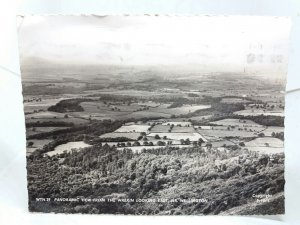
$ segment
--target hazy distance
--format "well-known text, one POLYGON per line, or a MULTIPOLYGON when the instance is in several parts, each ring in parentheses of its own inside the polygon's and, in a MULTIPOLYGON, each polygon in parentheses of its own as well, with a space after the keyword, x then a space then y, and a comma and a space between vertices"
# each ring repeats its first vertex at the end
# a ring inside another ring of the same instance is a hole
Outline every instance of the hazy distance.
POLYGON ((24 76, 41 71, 48 74, 55 68, 60 73, 75 73, 80 67, 84 70, 90 66, 94 68, 124 68, 138 70, 146 70, 150 69, 164 71, 181 73, 185 72, 207 74, 238 73, 260 75, 271 78, 281 78, 286 76, 288 56, 288 47, 289 33, 291 24, 288 18, 241 16, 116 16, 52 16, 31 16, 19 17, 19 39, 21 64, 24 76))

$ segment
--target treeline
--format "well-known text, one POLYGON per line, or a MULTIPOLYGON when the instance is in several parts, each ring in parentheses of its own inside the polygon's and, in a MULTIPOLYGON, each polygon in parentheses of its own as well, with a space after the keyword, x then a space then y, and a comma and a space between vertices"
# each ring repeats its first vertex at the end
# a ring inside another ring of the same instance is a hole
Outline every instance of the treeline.
POLYGON ((36 122, 27 122, 26 124, 26 128, 37 127, 70 127, 74 126, 74 123, 70 122, 58 121, 41 121, 43 122, 38 121, 36 122))

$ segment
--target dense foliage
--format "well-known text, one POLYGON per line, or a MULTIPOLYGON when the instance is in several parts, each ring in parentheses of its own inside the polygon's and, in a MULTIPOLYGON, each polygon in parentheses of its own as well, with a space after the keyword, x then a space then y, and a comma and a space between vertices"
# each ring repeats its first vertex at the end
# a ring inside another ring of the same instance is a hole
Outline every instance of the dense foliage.
MULTIPOLYGON (((237 206, 244 206, 254 201, 252 194, 272 194, 281 193, 284 188, 284 156, 281 154, 270 157, 265 155, 259 156, 255 153, 239 149, 238 151, 222 152, 211 149, 204 151, 202 147, 198 146, 179 149, 174 147, 163 147, 158 149, 144 150, 140 153, 134 153, 129 149, 122 151, 118 151, 113 147, 106 145, 95 145, 80 151, 75 151, 51 157, 44 156, 38 152, 27 158, 29 201, 29 206, 32 211, 79 213, 109 213, 132 214, 218 214, 237 206), (82 197, 89 198, 142 199, 196 199, 207 198, 209 202, 150 202, 146 203, 140 202, 104 202, 100 203, 84 202, 36 202, 35 198, 41 197, 62 198, 82 197)), ((278 206, 283 212, 283 202, 278 206)))

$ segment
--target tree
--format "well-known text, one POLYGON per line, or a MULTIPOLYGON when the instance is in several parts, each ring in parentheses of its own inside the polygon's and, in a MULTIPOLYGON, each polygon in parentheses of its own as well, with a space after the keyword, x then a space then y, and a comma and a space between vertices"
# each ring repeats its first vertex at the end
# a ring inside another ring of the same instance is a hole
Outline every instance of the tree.
POLYGON ((198 145, 201 146, 202 146, 202 145, 204 142, 205 141, 201 138, 199 138, 198 141, 198 145))
POLYGON ((185 141, 186 146, 187 145, 191 145, 189 144, 191 143, 189 138, 188 137, 185 141))
POLYGON ((161 139, 159 135, 157 133, 154 138, 157 139, 161 139))
POLYGON ((68 118, 69 117, 67 113, 66 115, 65 113, 64 118, 68 118))
POLYGON ((258 137, 265 137, 265 134, 264 133, 260 133, 259 132, 258 137))
POLYGON ((209 151, 212 147, 212 144, 211 143, 207 143, 206 146, 209 151))
POLYGON ((157 144, 159 146, 165 146, 166 144, 166 143, 162 141, 158 141, 157 144))
POLYGON ((182 145, 186 144, 185 143, 184 139, 180 139, 181 146, 182 145))
POLYGON ((31 148, 33 146, 34 142, 30 141, 27 143, 27 147, 31 148))
POLYGON ((240 142, 239 145, 243 147, 245 147, 245 143, 244 142, 240 142))
POLYGON ((143 139, 143 141, 148 141, 148 138, 145 136, 143 139))
POLYGON ((140 146, 141 144, 137 141, 136 140, 133 144, 133 146, 140 146))
POLYGON ((142 136, 140 136, 136 139, 139 140, 140 140, 144 137, 142 136))

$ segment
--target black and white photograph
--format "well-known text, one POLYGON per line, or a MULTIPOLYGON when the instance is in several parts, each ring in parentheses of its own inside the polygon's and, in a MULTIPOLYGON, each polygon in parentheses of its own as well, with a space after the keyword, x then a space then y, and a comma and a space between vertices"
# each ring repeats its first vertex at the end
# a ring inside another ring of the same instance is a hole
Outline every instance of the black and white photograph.
POLYGON ((21 71, 23 100, 26 128, 26 157, 28 200, 29 211, 43 213, 147 215, 276 215, 285 213, 285 155, 284 144, 285 94, 291 21, 288 17, 221 15, 182 16, 170 15, 27 15, 18 17, 18 37, 21 71))

